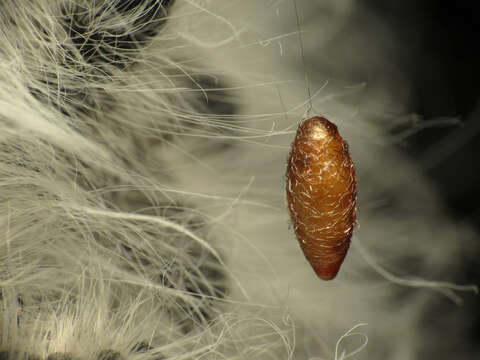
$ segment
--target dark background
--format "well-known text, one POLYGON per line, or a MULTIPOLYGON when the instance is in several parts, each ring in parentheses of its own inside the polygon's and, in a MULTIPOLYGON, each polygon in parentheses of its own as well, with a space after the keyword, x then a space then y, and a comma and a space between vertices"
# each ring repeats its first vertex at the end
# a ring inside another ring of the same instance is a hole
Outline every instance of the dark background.
MULTIPOLYGON (((412 84, 411 105, 410 110, 425 119, 452 117, 459 118, 460 125, 428 128, 408 137, 398 146, 420 165, 432 182, 457 221, 469 223, 480 232, 480 47, 480 4, 474 1, 419 0, 366 0, 367 6, 391 26, 395 37, 402 48, 398 63, 412 84)), ((477 358, 480 353, 480 305, 479 296, 463 296, 465 302, 464 306, 471 315, 471 321, 466 326, 452 327, 451 334, 446 334, 446 339, 458 337, 448 350, 439 344, 437 357, 443 359, 442 350, 451 355, 455 348, 459 351, 457 359, 477 358)), ((475 248, 463 260, 463 272, 456 281, 480 284, 480 237, 475 248)), ((448 316, 439 304, 435 309, 439 323, 448 316)))
POLYGON ((411 110, 426 119, 434 118, 455 117, 462 121, 459 126, 432 128, 417 133, 404 140, 407 144, 402 148, 421 163, 456 217, 468 221, 480 231, 480 184, 479 156, 480 151, 480 5, 473 1, 417 0, 388 1, 376 0, 367 0, 375 11, 391 25, 403 48, 401 64, 412 85, 412 97, 411 110), (436 157, 431 154, 438 149, 436 157))

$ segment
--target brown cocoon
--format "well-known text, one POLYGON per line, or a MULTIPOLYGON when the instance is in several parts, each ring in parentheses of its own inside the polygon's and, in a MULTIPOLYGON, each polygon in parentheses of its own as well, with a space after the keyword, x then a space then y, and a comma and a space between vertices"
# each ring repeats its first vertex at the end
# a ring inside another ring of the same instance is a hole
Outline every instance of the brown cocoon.
POLYGON ((316 116, 302 122, 299 127, 293 143, 287 166, 287 201, 295 233, 305 256, 318 276, 324 280, 332 280, 338 272, 348 250, 356 219, 356 179, 354 166, 348 150, 348 146, 339 134, 336 125, 324 118, 316 116))

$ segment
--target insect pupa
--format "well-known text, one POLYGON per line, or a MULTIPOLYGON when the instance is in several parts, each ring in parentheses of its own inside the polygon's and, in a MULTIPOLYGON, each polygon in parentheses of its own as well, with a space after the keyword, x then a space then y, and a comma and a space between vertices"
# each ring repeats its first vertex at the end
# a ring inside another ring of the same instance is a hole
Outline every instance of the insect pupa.
POLYGON ((356 178, 354 165, 349 153, 348 145, 339 134, 336 125, 322 117, 316 116, 303 121, 300 125, 293 142, 287 166, 286 179, 287 202, 295 233, 306 258, 311 265, 318 277, 324 280, 331 280, 336 276, 343 262, 349 247, 356 219, 356 178))

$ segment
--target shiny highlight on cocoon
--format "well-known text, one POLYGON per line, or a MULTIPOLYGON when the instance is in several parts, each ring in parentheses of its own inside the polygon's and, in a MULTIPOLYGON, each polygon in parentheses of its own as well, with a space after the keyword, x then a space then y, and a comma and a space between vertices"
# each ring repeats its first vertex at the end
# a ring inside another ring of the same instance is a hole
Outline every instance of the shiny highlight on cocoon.
POLYGON ((357 185, 354 165, 349 153, 348 145, 339 134, 336 125, 322 117, 316 116, 303 121, 300 125, 293 143, 287 165, 286 179, 287 187, 287 202, 295 233, 306 258, 311 265, 318 277, 324 280, 331 280, 336 276, 348 251, 356 219, 356 195, 357 185))

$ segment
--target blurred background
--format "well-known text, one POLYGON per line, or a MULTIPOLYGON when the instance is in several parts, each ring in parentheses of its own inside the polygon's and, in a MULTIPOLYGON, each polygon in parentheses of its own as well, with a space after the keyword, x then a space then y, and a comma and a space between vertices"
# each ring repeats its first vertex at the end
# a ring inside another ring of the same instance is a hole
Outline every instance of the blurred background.
POLYGON ((478 160, 480 153, 480 52, 478 11, 480 7, 476 2, 458 2, 442 0, 413 0, 391 1, 367 0, 373 10, 392 26, 394 36, 401 42, 403 56, 398 63, 411 82, 410 106, 412 111, 422 118, 429 119, 455 118, 459 120, 459 125, 428 128, 405 139, 405 150, 423 165, 429 176, 435 183, 454 214, 461 220, 469 221, 480 230, 480 187, 476 186, 480 180, 480 164, 478 160))
MULTIPOLYGON (((452 216, 459 222, 466 222, 480 231, 480 35, 479 3, 471 1, 420 0, 363 0, 363 4, 376 16, 389 25, 392 40, 396 47, 400 47, 400 56, 393 57, 393 66, 406 76, 410 84, 407 105, 419 120, 438 120, 437 125, 419 130, 398 142, 398 146, 420 165, 438 191, 452 216), (457 125, 445 120, 457 119, 457 125)), ((475 358, 480 346, 480 296, 464 296, 465 305, 472 317, 470 324, 464 329, 452 328, 452 334, 444 334, 450 338, 455 332, 459 335, 454 346, 475 358)), ((480 239, 476 239, 477 246, 463 261, 462 278, 458 278, 459 282, 479 284, 480 280, 480 239)), ((439 325, 448 318, 448 310, 440 303, 432 310, 439 325)), ((438 343, 438 354, 428 354, 442 359, 443 345, 438 343)), ((406 129, 395 129, 399 132, 406 129)))

